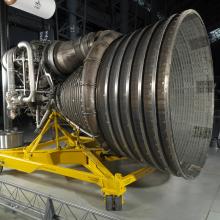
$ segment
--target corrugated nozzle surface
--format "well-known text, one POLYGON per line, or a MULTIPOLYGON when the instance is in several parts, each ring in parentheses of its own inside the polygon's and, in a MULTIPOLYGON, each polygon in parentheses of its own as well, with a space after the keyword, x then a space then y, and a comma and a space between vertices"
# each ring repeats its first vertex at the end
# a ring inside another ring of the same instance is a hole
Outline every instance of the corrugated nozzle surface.
POLYGON ((107 144, 110 149, 121 155, 127 156, 141 163, 149 163, 159 169, 186 178, 191 178, 197 176, 204 164, 211 139, 214 107, 214 87, 212 58, 206 29, 199 15, 193 10, 187 10, 180 14, 174 15, 165 20, 128 35, 117 37, 105 50, 98 68, 87 71, 78 71, 71 76, 58 91, 60 111, 74 122, 79 124, 83 129, 101 137, 107 144), (85 74, 89 74, 96 83, 92 85, 95 91, 95 98, 85 99, 80 87, 86 85, 79 82, 85 78, 85 74), (91 111, 93 120, 98 124, 94 132, 88 122, 92 116, 82 111, 84 102, 96 103, 91 111))

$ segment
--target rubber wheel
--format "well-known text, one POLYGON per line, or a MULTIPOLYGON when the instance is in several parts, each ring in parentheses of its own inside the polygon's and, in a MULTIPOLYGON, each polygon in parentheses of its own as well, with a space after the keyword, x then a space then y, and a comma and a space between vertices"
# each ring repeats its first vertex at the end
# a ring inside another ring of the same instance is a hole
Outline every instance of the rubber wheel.
POLYGON ((3 166, 0 166, 0 176, 2 174, 3 170, 3 166))
POLYGON ((118 196, 106 196, 106 210, 109 211, 121 211, 122 209, 122 196, 116 197, 118 196))
POLYGON ((114 210, 117 211, 121 211, 122 209, 122 196, 118 196, 120 197, 114 197, 114 210))
POLYGON ((220 148, 220 139, 218 137, 217 140, 217 147, 220 148))
POLYGON ((113 196, 106 196, 105 200, 106 204, 106 210, 109 211, 113 211, 114 209, 114 200, 113 196))

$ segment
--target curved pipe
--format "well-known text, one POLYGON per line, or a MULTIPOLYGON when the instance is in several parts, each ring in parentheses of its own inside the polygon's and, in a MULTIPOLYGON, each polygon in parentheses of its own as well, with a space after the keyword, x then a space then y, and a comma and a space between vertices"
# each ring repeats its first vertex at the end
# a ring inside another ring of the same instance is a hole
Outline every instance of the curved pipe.
POLYGON ((4 55, 3 60, 3 65, 5 65, 7 70, 7 82, 8 86, 7 91, 11 93, 11 92, 15 92, 15 79, 14 68, 13 57, 15 50, 16 49, 12 49, 10 50, 4 55))
POLYGON ((30 88, 30 92, 29 96, 25 97, 22 97, 22 101, 25 102, 34 102, 35 100, 35 84, 34 67, 33 58, 33 54, 31 46, 28 42, 23 41, 18 44, 18 48, 22 48, 26 49, 27 53, 28 63, 28 73, 30 88))
POLYGON ((16 93, 15 86, 15 76, 14 59, 14 55, 16 48, 12 48, 14 49, 11 49, 4 54, 2 61, 2 65, 3 83, 4 86, 3 91, 3 99, 5 99, 7 106, 7 114, 12 120, 14 117, 14 97, 16 93))
POLYGON ((10 130, 11 126, 11 125, 8 115, 7 103, 6 96, 8 89, 8 84, 7 67, 7 53, 5 53, 2 58, 2 92, 3 108, 3 112, 4 126, 4 130, 10 130))
POLYGON ((56 74, 61 75, 68 75, 72 73, 82 64, 87 55, 94 43, 95 39, 95 32, 94 34, 93 32, 86 35, 75 40, 71 41, 64 42, 58 41, 49 46, 48 51, 48 58, 47 62, 56 74))

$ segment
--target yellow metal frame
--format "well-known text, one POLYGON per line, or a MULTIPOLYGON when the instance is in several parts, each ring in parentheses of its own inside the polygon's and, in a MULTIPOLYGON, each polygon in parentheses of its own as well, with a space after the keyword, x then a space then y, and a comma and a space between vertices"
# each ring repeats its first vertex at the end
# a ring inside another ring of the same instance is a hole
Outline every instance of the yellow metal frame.
POLYGON ((66 119, 60 114, 54 111, 53 111, 39 134, 29 146, 5 150, 0 150, 0 166, 11 168, 28 173, 31 173, 35 171, 40 170, 61 175, 64 176, 73 178, 98 185, 101 189, 105 197, 106 196, 122 196, 126 191, 126 186, 136 181, 145 175, 154 172, 155 168, 147 167, 135 171, 125 176, 120 173, 113 174, 102 162, 104 160, 108 160, 110 161, 123 159, 108 154, 104 149, 99 147, 95 139, 90 137, 80 136, 80 131, 75 127, 66 121, 66 119), (44 136, 51 128, 55 134, 53 139, 49 141, 43 141, 44 136), (69 132, 60 125, 60 122, 68 123, 73 128, 73 133, 69 132), (67 167, 67 165, 80 165, 87 169, 87 171, 67 167))

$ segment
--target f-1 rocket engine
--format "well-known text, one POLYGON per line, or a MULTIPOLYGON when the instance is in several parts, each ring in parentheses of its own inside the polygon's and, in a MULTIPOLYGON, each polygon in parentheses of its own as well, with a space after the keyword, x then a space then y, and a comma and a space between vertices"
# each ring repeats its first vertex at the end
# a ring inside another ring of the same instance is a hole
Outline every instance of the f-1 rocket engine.
POLYGON ((8 115, 12 120, 19 115, 22 109, 29 115, 35 118, 37 129, 41 128, 51 111, 51 109, 55 109, 79 127, 81 131, 90 136, 95 137, 100 144, 118 155, 129 157, 139 163, 148 163, 157 168, 185 178, 191 178, 198 175, 205 162, 208 147, 211 139, 214 107, 214 88, 212 59, 206 29, 199 15, 194 10, 187 10, 180 14, 176 14, 167 19, 129 34, 125 35, 109 30, 88 34, 76 40, 63 42, 21 42, 14 48, 5 53, 2 63, 2 67, 6 77, 7 92, 6 97, 8 115))

